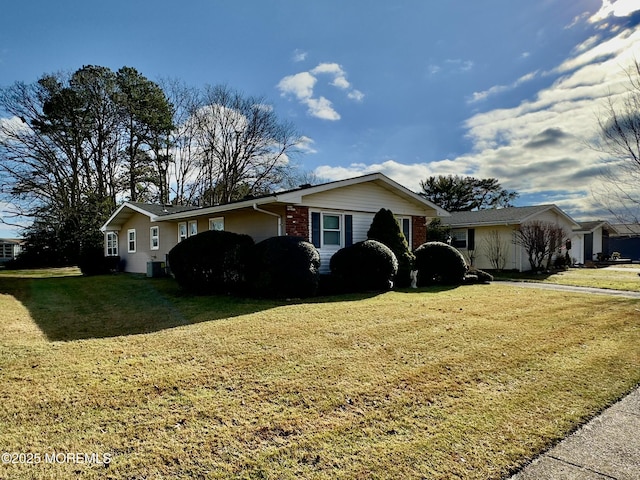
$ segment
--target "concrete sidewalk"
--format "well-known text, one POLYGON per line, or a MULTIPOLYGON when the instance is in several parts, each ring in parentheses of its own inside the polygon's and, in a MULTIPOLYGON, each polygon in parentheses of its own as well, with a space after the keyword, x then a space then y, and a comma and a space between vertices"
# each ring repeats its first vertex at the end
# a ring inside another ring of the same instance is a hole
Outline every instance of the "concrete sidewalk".
POLYGON ((640 480, 640 386, 626 397, 606 410, 553 448, 540 456, 511 478, 511 480, 612 480, 640 480))

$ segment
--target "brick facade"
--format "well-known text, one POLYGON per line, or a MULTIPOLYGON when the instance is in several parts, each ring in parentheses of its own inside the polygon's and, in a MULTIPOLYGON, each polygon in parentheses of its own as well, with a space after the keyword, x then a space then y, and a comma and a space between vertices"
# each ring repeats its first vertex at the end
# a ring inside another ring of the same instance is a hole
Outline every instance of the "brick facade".
POLYGON ((301 206, 287 205, 286 209, 285 228, 285 234, 289 236, 295 236, 305 238, 303 239, 309 240, 309 212, 308 207, 301 206))
POLYGON ((426 217, 422 216, 412 216, 412 245, 414 249, 418 247, 427 241, 427 221, 426 217))

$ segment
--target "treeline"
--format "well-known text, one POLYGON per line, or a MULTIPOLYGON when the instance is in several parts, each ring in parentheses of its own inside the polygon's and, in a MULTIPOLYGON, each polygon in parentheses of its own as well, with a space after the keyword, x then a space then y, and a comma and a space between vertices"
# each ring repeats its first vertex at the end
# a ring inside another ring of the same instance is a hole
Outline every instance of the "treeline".
POLYGON ((249 195, 263 194, 296 183, 291 157, 302 141, 292 124, 279 120, 271 106, 262 97, 247 97, 227 86, 209 86, 199 89, 189 87, 176 80, 159 84, 148 79, 132 67, 124 67, 115 72, 102 66, 86 66, 72 73, 46 74, 33 84, 17 83, 0 90, 0 193, 2 200, 12 205, 16 216, 34 219, 25 232, 28 253, 35 264, 63 265, 76 263, 82 250, 102 244, 101 226, 120 200, 198 205, 227 203, 249 195))

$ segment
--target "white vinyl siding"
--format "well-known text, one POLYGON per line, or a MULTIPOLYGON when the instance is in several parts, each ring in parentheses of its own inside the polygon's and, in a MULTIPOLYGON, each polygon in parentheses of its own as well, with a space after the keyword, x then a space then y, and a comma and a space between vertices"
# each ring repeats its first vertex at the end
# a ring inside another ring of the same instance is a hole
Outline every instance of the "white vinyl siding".
MULTIPOLYGON (((341 223, 340 244, 336 245, 326 244, 323 239, 325 231, 321 228, 320 234, 321 245, 318 249, 321 259, 320 273, 329 273, 330 269, 330 260, 333 255, 346 244, 344 239, 345 231, 345 227, 344 219, 346 215, 352 215, 352 243, 360 242, 367 239, 367 234, 375 213, 367 213, 348 211, 337 213, 333 211, 325 211, 315 210, 321 214, 321 227, 323 226, 324 216, 339 215, 341 223)), ((311 217, 312 210, 310 210, 309 221, 309 231, 311 236, 312 232, 311 217)))
POLYGON ((381 208, 386 208, 392 211, 395 215, 406 216, 428 216, 427 207, 420 208, 416 203, 402 197, 378 185, 372 184, 357 184, 351 186, 310 195, 304 199, 304 205, 328 211, 332 210, 336 211, 369 212, 374 214, 381 208))

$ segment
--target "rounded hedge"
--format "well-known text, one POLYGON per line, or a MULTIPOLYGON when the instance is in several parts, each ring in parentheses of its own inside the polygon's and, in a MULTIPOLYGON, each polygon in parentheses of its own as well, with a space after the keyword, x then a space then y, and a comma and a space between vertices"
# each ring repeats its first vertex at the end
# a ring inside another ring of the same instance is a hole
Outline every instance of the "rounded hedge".
POLYGON ((489 283, 494 280, 493 276, 487 272, 476 268, 470 268, 465 276, 465 281, 468 283, 489 283))
POLYGON ((199 294, 213 294, 239 292, 245 284, 245 267, 247 258, 254 243, 252 237, 225 231, 205 231, 184 240, 171 249, 168 255, 169 267, 179 285, 186 290, 199 294))
POLYGON ((289 236, 270 237, 254 245, 247 267, 247 277, 251 293, 257 296, 272 298, 302 298, 312 296, 317 293, 319 285, 319 278, 320 256, 316 248, 310 243, 299 237, 289 236))
POLYGON ((365 240, 344 248, 335 253, 330 260, 330 268, 334 288, 339 291, 352 292, 385 291, 393 288, 393 280, 398 271, 398 262, 393 251, 381 242, 374 240, 365 240))
POLYGON ((437 283, 456 285, 463 283, 467 269, 466 261, 461 253, 454 247, 442 242, 428 242, 421 245, 414 251, 415 259, 414 267, 418 272, 418 286, 422 286, 437 283))

